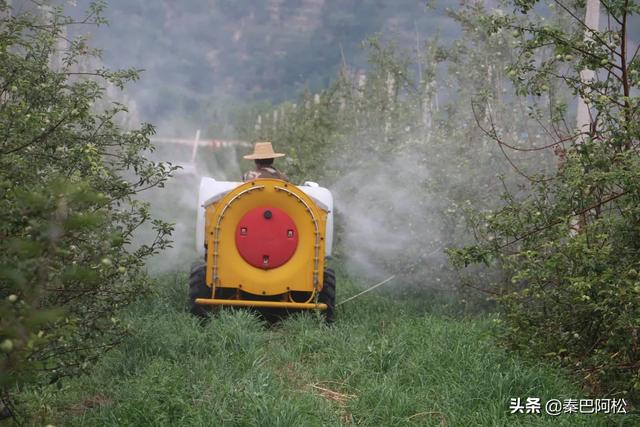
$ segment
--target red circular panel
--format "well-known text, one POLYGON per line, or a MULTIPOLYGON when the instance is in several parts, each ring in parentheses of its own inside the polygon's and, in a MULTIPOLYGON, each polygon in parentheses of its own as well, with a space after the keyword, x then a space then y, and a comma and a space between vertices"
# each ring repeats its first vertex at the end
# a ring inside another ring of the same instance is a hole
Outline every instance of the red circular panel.
POLYGON ((274 207, 264 206, 252 210, 243 216, 238 225, 236 232, 236 246, 243 259, 252 266, 264 269, 272 269, 280 266, 287 262, 294 254, 298 244, 298 235, 296 226, 292 219, 282 210, 274 207))

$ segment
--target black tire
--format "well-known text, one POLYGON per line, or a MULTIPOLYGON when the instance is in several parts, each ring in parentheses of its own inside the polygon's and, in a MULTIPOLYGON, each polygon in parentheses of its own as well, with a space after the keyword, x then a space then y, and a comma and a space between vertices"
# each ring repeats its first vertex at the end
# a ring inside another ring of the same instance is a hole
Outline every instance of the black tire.
POLYGON ((336 276, 333 269, 328 268, 324 270, 323 287, 319 295, 318 301, 327 305, 327 309, 325 312, 325 320, 327 324, 332 324, 335 320, 336 294, 336 276))
POLYGON ((194 315, 205 319, 211 311, 211 307, 197 304, 194 302, 198 298, 211 298, 212 294, 211 288, 207 287, 205 276, 206 274, 204 262, 200 261, 192 264, 189 281, 189 311, 194 315))

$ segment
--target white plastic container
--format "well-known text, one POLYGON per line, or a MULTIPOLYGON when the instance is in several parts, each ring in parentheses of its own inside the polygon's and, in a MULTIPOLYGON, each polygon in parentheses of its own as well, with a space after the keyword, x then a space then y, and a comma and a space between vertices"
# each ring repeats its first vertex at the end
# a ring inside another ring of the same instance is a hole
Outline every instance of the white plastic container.
MULTIPOLYGON (((204 256, 205 208, 210 204, 220 199, 233 189, 242 184, 241 182, 218 181, 209 177, 203 177, 200 182, 196 226, 196 249, 201 256, 204 256)), ((327 188, 321 187, 316 183, 307 181, 301 186, 297 187, 307 194, 316 204, 320 208, 328 212, 325 234, 326 238, 325 245, 325 256, 331 256, 332 251, 333 231, 333 198, 331 193, 327 188)))

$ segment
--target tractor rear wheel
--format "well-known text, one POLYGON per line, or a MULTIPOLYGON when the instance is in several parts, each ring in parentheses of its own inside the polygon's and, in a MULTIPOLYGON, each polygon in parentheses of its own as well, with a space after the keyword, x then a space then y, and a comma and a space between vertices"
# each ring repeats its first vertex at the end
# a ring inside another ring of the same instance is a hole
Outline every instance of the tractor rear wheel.
POLYGON ((318 297, 318 301, 327 305, 327 308, 325 312, 325 320, 327 324, 332 324, 335 320, 336 292, 336 276, 333 269, 328 268, 324 270, 323 287, 318 297))
POLYGON ((205 262, 199 261, 192 264, 189 281, 189 309, 192 314, 202 318, 206 317, 211 310, 210 307, 197 304, 194 302, 198 298, 211 298, 212 293, 211 289, 206 284, 205 276, 206 272, 205 267, 205 262))

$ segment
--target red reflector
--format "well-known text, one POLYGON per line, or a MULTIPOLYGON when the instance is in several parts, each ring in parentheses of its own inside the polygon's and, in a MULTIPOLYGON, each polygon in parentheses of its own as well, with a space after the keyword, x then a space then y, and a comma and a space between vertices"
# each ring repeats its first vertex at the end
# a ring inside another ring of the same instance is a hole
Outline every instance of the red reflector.
POLYGON ((236 246, 241 256, 248 264, 261 269, 273 269, 285 264, 294 254, 298 244, 297 229, 294 222, 288 214, 282 210, 271 206, 263 206, 252 210, 246 213, 239 222, 236 232, 236 246))

